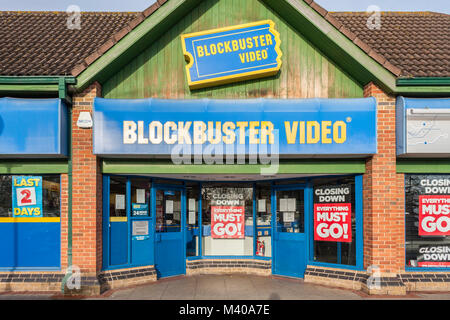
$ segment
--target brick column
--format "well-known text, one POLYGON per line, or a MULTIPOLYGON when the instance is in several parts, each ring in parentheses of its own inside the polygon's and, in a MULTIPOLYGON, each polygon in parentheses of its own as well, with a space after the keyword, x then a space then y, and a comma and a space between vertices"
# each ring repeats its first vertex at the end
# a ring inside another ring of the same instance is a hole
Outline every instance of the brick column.
POLYGON ((90 112, 92 116, 94 97, 101 97, 101 85, 95 82, 82 92, 73 95, 73 120, 72 124, 73 132, 72 138, 73 164, 72 212, 73 216, 73 265, 80 267, 83 276, 93 277, 100 271, 102 263, 102 179, 99 159, 93 153, 93 141, 92 128, 88 129, 79 129, 76 124, 80 113, 84 111, 90 112))
POLYGON ((364 88, 364 97, 375 97, 377 101, 377 117, 378 153, 366 161, 366 172, 363 178, 364 220, 364 267, 378 266, 381 273, 387 277, 394 276, 404 269, 404 190, 403 175, 396 175, 396 150, 395 127, 395 97, 388 95, 371 82, 364 88))

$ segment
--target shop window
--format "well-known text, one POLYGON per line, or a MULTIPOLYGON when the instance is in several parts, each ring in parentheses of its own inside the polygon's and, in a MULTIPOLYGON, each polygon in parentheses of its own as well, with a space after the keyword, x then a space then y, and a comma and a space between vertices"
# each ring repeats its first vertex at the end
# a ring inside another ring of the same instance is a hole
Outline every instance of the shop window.
POLYGON ((0 217, 11 217, 12 215, 12 180, 11 176, 7 175, 0 175, 0 217))
POLYGON ((126 208, 126 178, 120 177, 110 177, 110 218, 117 217, 127 217, 126 208))
POLYGON ((405 211, 406 267, 433 268, 450 268, 450 262, 450 175, 416 175, 413 174, 405 176, 405 211))
POLYGON ((256 230, 257 238, 256 255, 263 257, 271 257, 271 220, 272 216, 271 203, 271 187, 269 183, 265 184, 261 183, 262 184, 257 183, 255 191, 256 195, 256 230))
POLYGON ((313 217, 314 253, 313 260, 319 262, 356 266, 356 229, 355 184, 353 176, 352 178, 322 178, 313 181, 313 217))
POLYGON ((60 217, 60 175, 45 175, 41 176, 33 175, 0 175, 0 217, 60 217), (17 182, 13 187, 13 180, 17 182))
POLYGON ((148 217, 150 213, 150 191, 151 185, 148 179, 130 178, 131 186, 131 215, 134 217, 148 217))
POLYGON ((202 207, 203 237, 202 248, 204 256, 253 256, 253 189, 251 185, 247 186, 241 185, 237 188, 235 183, 233 186, 226 185, 206 186, 202 189, 202 207))
POLYGON ((186 257, 199 256, 199 237, 200 233, 199 226, 199 210, 200 188, 198 184, 194 183, 187 183, 186 190, 186 257))

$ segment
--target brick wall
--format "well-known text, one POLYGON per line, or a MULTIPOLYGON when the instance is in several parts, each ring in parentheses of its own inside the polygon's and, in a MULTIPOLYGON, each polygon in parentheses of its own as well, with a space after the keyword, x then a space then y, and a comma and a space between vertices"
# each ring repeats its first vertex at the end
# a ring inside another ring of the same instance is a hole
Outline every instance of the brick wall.
POLYGON ((78 93, 73 96, 73 120, 72 124, 73 130, 72 140, 73 148, 73 190, 72 194, 73 222, 73 264, 81 268, 81 272, 94 273, 101 269, 102 251, 102 197, 101 193, 102 187, 102 180, 99 160, 92 153, 93 140, 92 129, 80 129, 76 125, 80 112, 85 111, 92 112, 93 98, 101 96, 101 85, 95 82, 82 92, 78 93))
POLYGON ((382 273, 396 273, 404 269, 404 198, 403 175, 396 175, 396 151, 395 128, 395 97, 388 95, 371 82, 364 88, 364 96, 377 98, 377 117, 378 153, 366 161, 366 172, 363 179, 364 215, 364 267, 366 268, 371 265, 378 266, 382 273))

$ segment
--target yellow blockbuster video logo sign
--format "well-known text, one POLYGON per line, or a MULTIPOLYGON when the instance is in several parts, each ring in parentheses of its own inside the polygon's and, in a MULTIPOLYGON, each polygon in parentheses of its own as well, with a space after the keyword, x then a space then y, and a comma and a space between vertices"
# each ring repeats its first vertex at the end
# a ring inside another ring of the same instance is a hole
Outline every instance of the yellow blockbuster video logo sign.
POLYGON ((187 61, 186 72, 188 83, 191 89, 220 85, 226 83, 271 76, 277 74, 281 67, 281 61, 282 53, 280 47, 281 43, 279 34, 275 29, 275 24, 271 19, 257 22, 229 27, 187 34, 181 36, 184 57, 187 61))

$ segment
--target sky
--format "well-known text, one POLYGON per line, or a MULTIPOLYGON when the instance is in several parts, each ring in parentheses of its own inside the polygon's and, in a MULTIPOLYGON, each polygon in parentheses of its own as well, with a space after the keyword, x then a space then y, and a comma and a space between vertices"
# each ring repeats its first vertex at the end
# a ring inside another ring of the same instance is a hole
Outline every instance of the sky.
MULTIPOLYGON (((156 1, 154 0, 130 0, 126 1, 122 0, 13 0, 0 0, 0 10, 6 11, 10 10, 31 11, 41 10, 50 11, 65 11, 71 5, 76 5, 80 7, 81 11, 142 11, 156 1)), ((450 1, 446 0, 316 0, 321 6, 330 11, 365 11, 371 5, 376 5, 383 11, 427 11, 444 12, 450 14, 450 1)))

